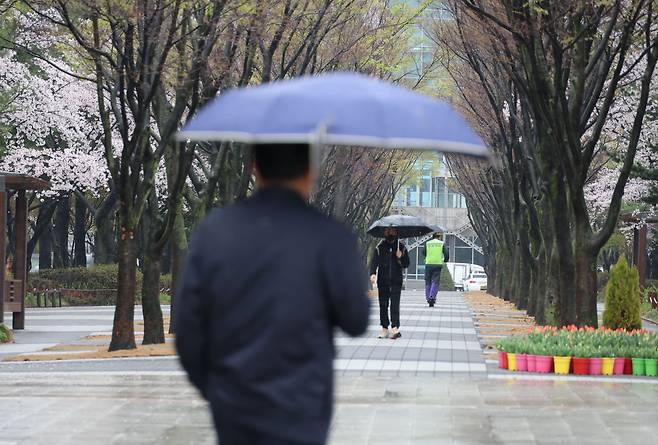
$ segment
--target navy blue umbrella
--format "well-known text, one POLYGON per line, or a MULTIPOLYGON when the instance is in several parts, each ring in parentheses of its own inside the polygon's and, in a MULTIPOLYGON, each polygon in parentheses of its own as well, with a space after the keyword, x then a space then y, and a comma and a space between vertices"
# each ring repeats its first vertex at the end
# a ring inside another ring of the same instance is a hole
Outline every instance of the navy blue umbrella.
POLYGON ((263 85, 231 90, 220 95, 198 113, 178 134, 178 140, 226 140, 249 143, 300 143, 408 149, 424 149, 463 154, 478 157, 490 157, 482 141, 463 118, 447 103, 378 79, 355 73, 337 72, 313 77, 304 77, 263 85))

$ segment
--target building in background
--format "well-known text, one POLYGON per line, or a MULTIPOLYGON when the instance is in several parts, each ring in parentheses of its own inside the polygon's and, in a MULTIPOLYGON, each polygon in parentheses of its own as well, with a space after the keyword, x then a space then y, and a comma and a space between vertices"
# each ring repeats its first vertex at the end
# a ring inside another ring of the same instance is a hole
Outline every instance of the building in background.
MULTIPOLYGON (((480 243, 470 224, 466 198, 451 187, 451 174, 445 163, 442 154, 424 153, 416 163, 410 181, 401 188, 394 201, 394 212, 417 216, 427 223, 444 227, 446 231, 444 239, 450 250, 450 262, 484 265, 485 261, 480 243)), ((436 0, 427 5, 416 24, 409 48, 410 61, 403 78, 408 84, 419 85, 427 93, 442 91, 450 82, 449 76, 442 71, 441 64, 435 60, 437 53, 431 30, 438 22, 452 20, 449 12, 441 0, 436 0)), ((423 238, 409 241, 411 264, 407 275, 412 278, 422 278, 424 274, 424 261, 421 248, 427 239, 423 238)), ((416 8, 425 2, 417 0, 400 0, 408 6, 416 8)))
MULTIPOLYGON (((408 183, 399 190, 393 205, 393 212, 416 216, 429 224, 441 226, 446 229, 444 240, 449 249, 451 262, 485 265, 485 260, 482 249, 477 236, 470 225, 466 198, 451 187, 452 179, 450 172, 443 161, 443 154, 424 154, 415 164, 414 171, 408 183)), ((412 278, 421 278, 424 274, 424 261, 420 248, 428 238, 409 241, 411 264, 407 275, 412 278)))

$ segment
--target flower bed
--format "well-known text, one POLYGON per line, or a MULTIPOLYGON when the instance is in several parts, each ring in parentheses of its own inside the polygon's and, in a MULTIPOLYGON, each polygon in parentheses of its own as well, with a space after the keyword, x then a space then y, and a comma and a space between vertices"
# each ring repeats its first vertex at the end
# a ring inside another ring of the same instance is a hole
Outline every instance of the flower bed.
POLYGON ((644 376, 656 376, 658 372, 658 333, 641 330, 628 331, 586 327, 580 329, 574 326, 558 329, 554 327, 546 326, 534 328, 529 334, 507 337, 498 341, 496 345, 499 352, 499 367, 503 369, 544 373, 553 372, 560 374, 598 375, 629 374, 644 376))

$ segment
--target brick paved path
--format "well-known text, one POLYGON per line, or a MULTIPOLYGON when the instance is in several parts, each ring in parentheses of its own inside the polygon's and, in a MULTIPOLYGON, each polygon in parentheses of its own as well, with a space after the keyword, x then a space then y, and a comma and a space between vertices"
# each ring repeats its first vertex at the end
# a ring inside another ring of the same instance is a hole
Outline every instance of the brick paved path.
POLYGON ((373 298, 370 326, 367 335, 357 338, 348 338, 341 334, 336 340, 337 354, 335 366, 338 375, 422 376, 429 377, 441 375, 459 375, 477 377, 484 377, 486 370, 481 349, 470 312, 461 292, 440 292, 435 308, 430 308, 425 302, 423 291, 417 290, 403 291, 401 302, 401 328, 402 338, 394 340, 376 338, 380 331, 378 302, 373 298))

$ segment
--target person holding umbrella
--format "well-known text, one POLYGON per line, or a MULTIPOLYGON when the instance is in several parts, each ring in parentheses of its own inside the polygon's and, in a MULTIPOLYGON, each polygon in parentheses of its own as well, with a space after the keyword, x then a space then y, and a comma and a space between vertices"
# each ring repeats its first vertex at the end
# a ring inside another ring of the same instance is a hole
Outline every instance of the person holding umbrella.
POLYGON ((391 338, 396 339, 401 337, 400 329, 400 318, 399 313, 401 293, 403 281, 403 270, 409 266, 410 262, 408 252, 404 244, 399 241, 397 228, 388 226, 384 231, 384 240, 379 243, 374 251, 370 265, 371 283, 377 283, 379 300, 381 332, 378 338, 389 338, 389 326, 392 327, 391 338), (389 318, 389 304, 390 306, 390 321, 389 318))
POLYGON ((425 291, 426 299, 430 307, 434 307, 440 286, 440 278, 443 264, 449 260, 449 251, 443 241, 442 233, 436 232, 431 240, 427 242, 423 250, 425 258, 425 291))
POLYGON ((224 445, 319 445, 325 443, 332 413, 333 389, 334 328, 338 327, 351 336, 361 335, 369 327, 370 303, 366 293, 366 276, 362 266, 356 238, 346 227, 308 205, 313 183, 308 144, 257 144, 254 148, 254 165, 258 191, 248 199, 212 212, 198 227, 191 242, 181 286, 176 295, 174 319, 177 330, 176 344, 181 362, 191 381, 210 403, 220 443, 224 445))
MULTIPOLYGON (((221 445, 321 444, 326 441, 332 410, 333 325, 354 336, 368 329, 369 309, 356 241, 344 228, 311 210, 306 203, 311 190, 313 173, 318 171, 324 145, 443 151, 492 160, 493 156, 476 133, 450 104, 377 79, 356 73, 333 73, 227 90, 200 111, 176 134, 179 141, 229 141, 261 145, 255 152, 257 181, 260 191, 246 201, 214 213, 200 226, 190 246, 182 290, 177 293, 173 319, 177 332, 177 351, 190 380, 210 403, 221 445), (264 147, 268 144, 300 144, 306 147, 264 147), (308 143, 312 148, 309 160, 308 143)), ((399 301, 402 265, 409 262, 405 247, 395 243, 395 233, 388 231, 394 241, 384 244, 393 264, 379 264, 380 274, 394 277, 399 301)), ((396 225, 398 237, 416 236, 396 225)))

